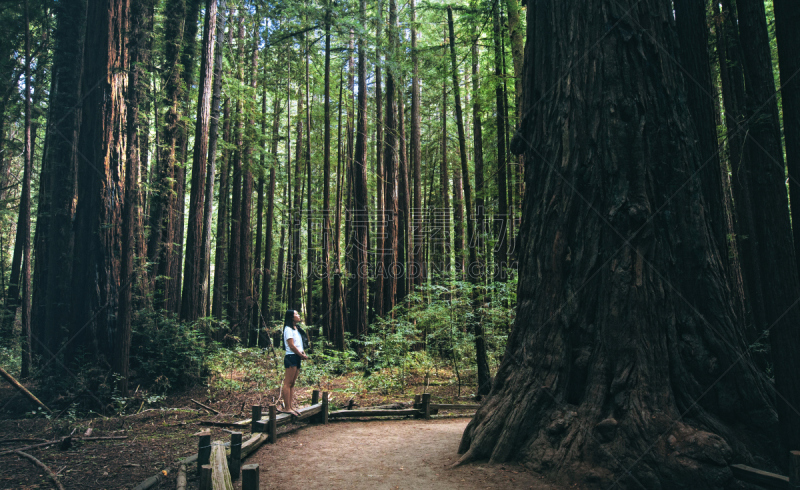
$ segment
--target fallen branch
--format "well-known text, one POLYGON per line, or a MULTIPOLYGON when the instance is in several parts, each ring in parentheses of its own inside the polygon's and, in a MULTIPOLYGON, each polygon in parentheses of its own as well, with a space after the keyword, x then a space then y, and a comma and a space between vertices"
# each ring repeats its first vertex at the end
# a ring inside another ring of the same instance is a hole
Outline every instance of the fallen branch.
POLYGON ((14 453, 17 451, 21 451, 38 448, 52 445, 57 444, 61 442, 61 440, 54 440, 52 441, 48 441, 41 443, 27 446, 16 449, 7 450, 7 451, 0 452, 0 456, 14 453))
POLYGON ((32 455, 26 453, 18 450, 13 451, 18 455, 28 459, 44 470, 53 481, 59 490, 65 490, 62 484, 58 480, 55 474, 43 463, 32 455))
POLYGON ((46 439, 40 438, 12 438, 14 439, 10 439, 0 440, 0 444, 2 444, 14 442, 18 442, 39 441, 46 441, 46 439))
POLYGON ((8 382, 18 390, 22 392, 28 399, 38 405, 44 409, 49 413, 53 412, 36 397, 22 385, 12 376, 8 373, 0 366, 0 375, 5 378, 8 382))
POLYGON ((205 409, 219 416, 220 412, 195 400, 194 399, 190 399, 192 402, 205 409))
POLYGON ((75 439, 85 441, 108 440, 119 440, 126 439, 129 437, 127 436, 105 436, 99 437, 95 436, 97 437, 80 437, 75 439))

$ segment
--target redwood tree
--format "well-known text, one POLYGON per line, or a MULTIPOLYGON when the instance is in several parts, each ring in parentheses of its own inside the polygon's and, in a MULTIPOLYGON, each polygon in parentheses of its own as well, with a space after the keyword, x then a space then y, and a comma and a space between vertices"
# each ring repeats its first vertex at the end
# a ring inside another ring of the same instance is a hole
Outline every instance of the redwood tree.
POLYGON ((731 482, 730 461, 752 459, 745 427, 774 429, 775 416, 763 383, 749 361, 741 320, 735 315, 719 249, 712 235, 701 188, 691 177, 701 162, 693 137, 678 65, 659 47, 675 48, 676 38, 671 26, 672 3, 665 0, 539 1, 527 8, 528 43, 523 74, 523 113, 531 112, 520 130, 518 149, 524 150, 526 186, 521 238, 517 318, 490 394, 464 432, 460 448, 463 462, 485 457, 496 463, 519 457, 537 471, 584 481, 602 488, 721 487, 731 482))

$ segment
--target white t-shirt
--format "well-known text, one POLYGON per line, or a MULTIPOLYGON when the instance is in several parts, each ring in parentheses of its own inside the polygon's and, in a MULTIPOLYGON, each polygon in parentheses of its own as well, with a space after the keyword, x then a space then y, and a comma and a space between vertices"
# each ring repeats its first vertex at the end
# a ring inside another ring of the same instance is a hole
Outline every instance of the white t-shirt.
POLYGON ((283 333, 286 354, 295 354, 289 346, 288 339, 294 339, 294 345, 300 352, 304 352, 304 348, 301 336, 299 330, 287 325, 284 328, 284 335, 283 333))

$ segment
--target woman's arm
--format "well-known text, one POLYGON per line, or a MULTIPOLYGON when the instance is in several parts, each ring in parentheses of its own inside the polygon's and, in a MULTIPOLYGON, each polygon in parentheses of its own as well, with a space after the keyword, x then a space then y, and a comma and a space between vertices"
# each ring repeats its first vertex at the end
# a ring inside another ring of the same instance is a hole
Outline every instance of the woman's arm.
POLYGON ((294 353, 298 355, 303 359, 308 359, 308 357, 305 353, 301 351, 295 346, 293 338, 288 338, 287 341, 289 347, 294 353))

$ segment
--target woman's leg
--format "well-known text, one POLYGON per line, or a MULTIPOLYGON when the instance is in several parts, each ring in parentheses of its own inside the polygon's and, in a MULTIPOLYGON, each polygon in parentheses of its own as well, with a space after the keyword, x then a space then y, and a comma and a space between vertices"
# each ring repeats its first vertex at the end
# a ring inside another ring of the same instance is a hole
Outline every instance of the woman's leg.
POLYGON ((300 367, 293 367, 293 376, 291 380, 289 389, 290 393, 290 398, 291 402, 289 410, 296 410, 294 406, 295 383, 299 375, 300 367))
POLYGON ((284 408, 287 412, 292 409, 293 397, 293 388, 295 380, 297 376, 298 368, 297 366, 292 366, 287 368, 285 374, 281 392, 284 403, 284 408))

